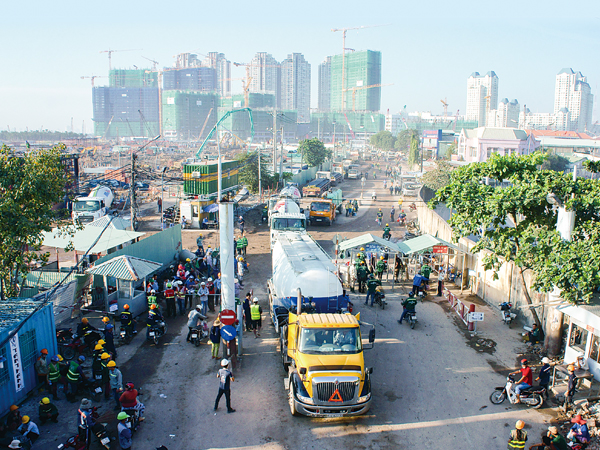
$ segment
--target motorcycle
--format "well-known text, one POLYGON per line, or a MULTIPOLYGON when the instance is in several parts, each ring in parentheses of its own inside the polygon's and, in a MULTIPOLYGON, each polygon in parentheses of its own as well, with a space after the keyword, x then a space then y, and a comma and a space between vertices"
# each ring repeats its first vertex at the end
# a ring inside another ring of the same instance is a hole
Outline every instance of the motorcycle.
POLYGON ((125 344, 129 344, 137 332, 133 328, 133 326, 125 326, 121 325, 119 329, 119 335, 122 340, 125 344))
POLYGON ((157 345, 159 341, 159 338, 165 335, 166 333, 167 327, 166 322, 162 321, 150 327, 149 334, 148 333, 150 341, 151 340, 157 345))
POLYGON ((56 330, 56 332, 57 344, 62 345, 70 343, 73 339, 73 333, 71 328, 61 328, 56 330))
POLYGON ((416 211, 417 207, 415 203, 414 202, 410 204, 409 203, 409 207, 410 211, 416 211))
MULTIPOLYGON (((544 397, 546 394, 546 389, 541 386, 534 386, 522 390, 519 397, 520 402, 535 409, 539 409, 544 403, 544 397)), ((515 404, 517 396, 513 389, 515 382, 513 375, 508 375, 505 387, 497 387, 490 396, 490 401, 494 404, 502 404, 507 397, 511 404, 515 404)))
POLYGON ((372 195, 372 200, 375 201, 377 200, 377 196, 375 192, 373 192, 372 195))
MULTIPOLYGON (((72 436, 63 444, 58 445, 58 450, 62 450, 70 448, 77 450, 84 450, 89 448, 86 435, 86 434, 82 432, 72 436)), ((101 444, 105 449, 110 450, 111 446, 111 439, 108 433, 107 428, 105 423, 101 423, 97 422, 92 427, 92 433, 97 437, 101 444)), ((97 407, 93 407, 92 414, 95 420, 98 418, 97 407)))
POLYGON ((503 316, 503 320, 505 324, 507 324, 510 328, 512 321, 516 318, 516 314, 511 311, 512 305, 510 302, 504 302, 500 304, 500 308, 502 312, 503 316))
POLYGON ((383 239, 387 240, 389 241, 391 237, 391 233, 383 233, 383 239))
POLYGON ((103 337, 99 331, 91 330, 86 332, 84 336, 80 336, 74 335, 71 343, 62 344, 62 356, 67 360, 72 360, 77 355, 83 355, 87 357, 92 356, 92 351, 97 341, 103 337))
POLYGON ((209 330, 207 325, 205 321, 207 317, 202 315, 202 321, 199 326, 192 329, 191 332, 190 340, 196 347, 200 346, 202 340, 209 336, 209 330))
POLYGON ((380 305, 383 311, 384 310, 387 303, 385 299, 385 295, 382 288, 379 285, 376 289, 374 296, 374 303, 376 303, 380 305))
POLYGON ((417 319, 416 312, 414 311, 410 312, 408 312, 406 318, 408 321, 410 325, 411 329, 414 329, 417 319))

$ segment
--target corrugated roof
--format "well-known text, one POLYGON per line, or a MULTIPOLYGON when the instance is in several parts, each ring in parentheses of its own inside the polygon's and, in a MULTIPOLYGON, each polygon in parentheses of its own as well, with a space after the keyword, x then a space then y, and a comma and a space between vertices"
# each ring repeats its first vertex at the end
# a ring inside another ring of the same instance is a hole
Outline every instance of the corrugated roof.
POLYGON ((86 253, 101 233, 103 234, 98 241, 90 251, 90 253, 105 253, 109 250, 144 235, 144 233, 109 228, 102 232, 103 228, 93 226, 91 227, 87 226, 82 230, 77 230, 73 236, 60 235, 58 229, 54 229, 50 232, 43 232, 44 240, 42 245, 64 249, 72 242, 75 250, 86 253))
POLYGON ((111 221, 111 216, 106 215, 86 225, 86 227, 99 227, 103 228, 110 222, 109 228, 121 230, 127 230, 131 225, 130 220, 126 220, 120 217, 113 217, 111 221))
POLYGON ((551 147, 558 148, 562 147, 567 148, 600 148, 600 140, 590 139, 585 139, 565 138, 549 136, 539 136, 538 139, 543 147, 551 147))
POLYGON ((92 268, 88 269, 86 273, 95 275, 108 276, 123 280, 132 281, 137 281, 149 275, 162 267, 161 263, 151 261, 130 256, 124 255, 112 259, 92 268))
POLYGON ((409 254, 428 251, 435 245, 443 245, 453 249, 460 252, 465 252, 458 247, 444 240, 433 236, 429 234, 425 234, 405 241, 402 243, 407 247, 408 247, 407 251, 404 251, 405 254, 409 254))
POLYGON ((508 140, 527 140, 528 136, 526 132, 522 130, 511 128, 500 128, 486 127, 476 128, 477 132, 477 137, 481 139, 508 140))
POLYGON ((391 242, 368 233, 342 242, 339 246, 339 251, 344 251, 352 248, 364 246, 374 242, 375 243, 382 247, 386 247, 392 250, 397 252, 406 253, 407 248, 404 243, 400 242, 391 242))
POLYGON ((27 317, 38 307, 43 304, 43 300, 23 299, 9 299, 2 302, 0 309, 0 331, 8 330, 8 331, 12 330, 27 317))

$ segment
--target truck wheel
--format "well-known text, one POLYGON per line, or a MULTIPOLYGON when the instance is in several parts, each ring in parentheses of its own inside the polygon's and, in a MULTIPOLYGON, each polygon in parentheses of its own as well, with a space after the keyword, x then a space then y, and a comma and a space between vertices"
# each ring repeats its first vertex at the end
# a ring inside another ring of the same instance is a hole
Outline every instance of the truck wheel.
POLYGON ((290 409, 291 415, 294 416, 298 416, 299 414, 297 410, 296 409, 294 399, 294 390, 292 381, 290 379, 289 388, 288 398, 290 409))

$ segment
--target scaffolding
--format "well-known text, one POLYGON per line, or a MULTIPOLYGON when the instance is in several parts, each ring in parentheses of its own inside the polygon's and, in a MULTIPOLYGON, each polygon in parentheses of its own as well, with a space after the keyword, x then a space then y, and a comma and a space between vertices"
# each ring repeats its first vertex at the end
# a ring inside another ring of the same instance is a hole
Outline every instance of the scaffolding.
POLYGON ((147 69, 112 69, 109 73, 109 87, 128 87, 133 88, 154 87, 154 88, 158 87, 158 72, 147 69))
MULTIPOLYGON (((344 91, 346 110, 351 109, 348 105, 353 105, 352 93, 351 89, 354 87, 364 87, 374 85, 381 84, 381 52, 368 50, 366 51, 350 52, 345 54, 345 77, 344 88, 349 90, 344 91)), ((338 111, 342 111, 342 55, 336 55, 331 58, 331 110, 338 111)), ((381 87, 357 90, 355 96, 355 109, 359 111, 379 111, 381 106, 381 87)))
POLYGON ((218 96, 214 93, 205 93, 197 91, 171 90, 164 90, 162 93, 162 117, 163 133, 165 137, 178 139, 197 140, 205 138, 209 131, 215 124, 217 120, 216 107, 218 103, 218 96))

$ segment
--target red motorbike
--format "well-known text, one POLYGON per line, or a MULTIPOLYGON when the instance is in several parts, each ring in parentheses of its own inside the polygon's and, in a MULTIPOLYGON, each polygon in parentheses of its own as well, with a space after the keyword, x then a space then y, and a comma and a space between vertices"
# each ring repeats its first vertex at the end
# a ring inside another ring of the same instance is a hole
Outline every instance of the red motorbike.
POLYGON ((67 360, 72 360, 75 356, 82 355, 87 357, 92 356, 94 345, 103 337, 100 331, 91 330, 87 332, 82 336, 77 336, 69 343, 65 343, 61 345, 62 349, 61 350, 62 356, 67 360))
POLYGON ((416 211, 417 207, 415 203, 414 202, 410 204, 409 203, 409 207, 410 211, 416 211))

